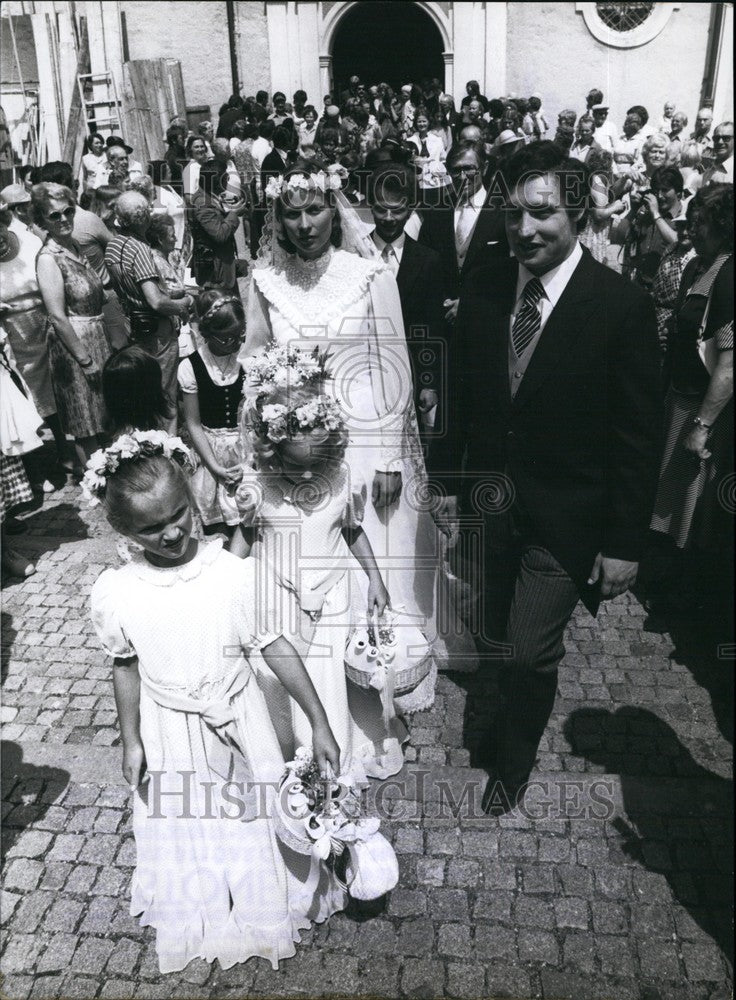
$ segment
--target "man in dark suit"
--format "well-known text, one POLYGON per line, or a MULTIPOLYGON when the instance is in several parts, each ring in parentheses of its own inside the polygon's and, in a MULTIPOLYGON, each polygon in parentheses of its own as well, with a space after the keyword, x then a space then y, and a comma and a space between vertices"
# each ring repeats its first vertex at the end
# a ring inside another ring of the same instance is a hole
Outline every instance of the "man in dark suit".
MULTIPOLYGON (((503 659, 502 684, 506 702, 497 730, 496 772, 512 805, 528 778, 555 699, 558 665, 564 653, 563 632, 579 599, 595 614, 600 601, 617 596, 633 586, 648 527, 658 474, 661 416, 657 338, 653 302, 644 292, 595 260, 578 244, 577 231, 583 222, 588 189, 585 168, 550 141, 527 145, 510 160, 505 174, 510 186, 505 227, 517 261, 515 278, 495 309, 480 295, 463 296, 456 326, 449 395, 453 402, 446 436, 435 442, 429 465, 447 494, 436 515, 441 528, 454 536, 458 527, 457 495, 462 496, 463 512, 482 533, 483 563, 479 570, 486 614, 482 640, 503 659), (494 643, 507 642, 506 656, 494 643)), ((483 807, 495 809, 487 794, 483 807)))
POLYGON ((289 129, 279 125, 273 132, 273 149, 264 157, 261 168, 261 188, 264 193, 270 177, 282 175, 286 172, 289 146, 291 141, 291 133, 289 129))
POLYGON ((441 381, 445 368, 447 346, 444 301, 445 297, 442 261, 438 253, 414 240, 405 232, 404 227, 416 206, 417 196, 416 172, 408 164, 385 162, 378 165, 368 179, 367 195, 375 226, 372 237, 378 251, 396 278, 399 290, 405 332, 412 368, 415 401, 422 431, 427 433, 430 423, 436 424, 436 408, 442 394, 441 381))
POLYGON ((492 297, 497 290, 506 286, 510 270, 509 250, 504 225, 503 212, 500 206, 489 203, 482 182, 484 156, 474 143, 461 142, 453 146, 445 164, 452 181, 452 202, 434 208, 428 207, 422 212, 423 222, 418 241, 439 253, 443 261, 447 294, 447 320, 454 323, 462 289, 467 286, 478 268, 482 268, 490 280, 483 283, 483 291, 492 297))

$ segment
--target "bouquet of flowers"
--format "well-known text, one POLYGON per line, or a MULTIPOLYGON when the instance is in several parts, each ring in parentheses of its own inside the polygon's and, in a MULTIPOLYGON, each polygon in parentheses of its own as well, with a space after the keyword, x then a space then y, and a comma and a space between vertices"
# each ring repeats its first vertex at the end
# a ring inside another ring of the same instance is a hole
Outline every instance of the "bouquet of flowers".
POLYGON ((160 455, 175 461, 189 472, 194 472, 195 464, 190 451, 181 439, 160 430, 142 431, 135 430, 128 434, 121 435, 110 447, 96 451, 87 462, 86 471, 81 484, 83 494, 92 507, 98 504, 104 496, 109 476, 114 474, 123 463, 136 461, 141 458, 160 455))
POLYGON ((351 775, 322 779, 310 749, 299 747, 293 761, 288 762, 280 783, 273 816, 277 835, 282 842, 296 852, 317 857, 328 866, 343 883, 351 895, 359 899, 375 899, 394 888, 398 881, 398 864, 392 847, 379 831, 380 821, 377 817, 364 817, 358 789, 351 775))
POLYGON ((255 356, 247 358, 242 365, 245 376, 246 391, 248 395, 257 396, 271 393, 278 389, 285 389, 302 387, 312 383, 322 382, 329 377, 327 369, 327 354, 316 347, 308 353, 292 346, 272 345, 263 352, 255 356))
POLYGON ((394 698, 414 690, 430 673, 434 660, 430 644, 422 632, 406 613, 399 608, 391 609, 387 608, 382 617, 367 621, 355 629, 348 640, 344 657, 346 675, 350 681, 365 689, 373 688, 379 691, 384 711, 384 720, 388 723, 395 713, 394 698))

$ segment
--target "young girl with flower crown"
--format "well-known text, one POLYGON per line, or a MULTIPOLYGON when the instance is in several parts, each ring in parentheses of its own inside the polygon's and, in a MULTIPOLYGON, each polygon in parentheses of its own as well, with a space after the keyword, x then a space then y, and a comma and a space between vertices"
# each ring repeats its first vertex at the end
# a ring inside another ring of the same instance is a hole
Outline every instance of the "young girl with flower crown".
POLYGON ((105 570, 92 588, 91 615, 104 650, 114 657, 113 682, 123 745, 123 773, 133 795, 133 822, 137 853, 130 912, 157 929, 156 946, 162 972, 178 971, 196 957, 228 967, 257 954, 273 964, 294 954, 300 931, 346 905, 344 889, 319 859, 297 854, 276 839, 270 788, 283 775, 284 763, 253 657, 256 651, 310 722, 315 760, 322 769, 339 770, 339 751, 322 706, 300 658, 279 625, 278 595, 254 560, 243 561, 224 551, 219 538, 204 546, 192 536, 192 501, 187 476, 192 457, 181 441, 160 431, 135 432, 91 457, 83 486, 88 497, 103 500, 109 524, 143 547, 125 567, 105 570))
POLYGON ((188 434, 200 461, 191 483, 194 499, 204 525, 223 524, 231 526, 238 524, 239 517, 232 496, 239 480, 242 459, 238 421, 243 381, 243 373, 237 357, 244 335, 245 321, 242 303, 239 298, 215 289, 203 292, 196 303, 201 347, 179 363, 178 381, 182 394, 182 408, 188 434))
MULTIPOLYGON (((361 612, 383 614, 390 599, 361 523, 366 499, 365 484, 354 481, 344 456, 348 441, 344 415, 334 398, 320 392, 327 375, 323 358, 291 348, 274 347, 245 363, 246 381, 245 429, 258 471, 245 474, 235 496, 242 514, 241 530, 234 536, 231 551, 246 557, 252 553, 277 583, 291 594, 294 602, 291 632, 324 707, 341 751, 341 773, 350 771, 359 782, 370 776, 384 778, 399 771, 403 763, 402 743, 408 733, 399 718, 384 721, 379 693, 355 688, 345 681, 344 654, 350 629, 361 612), (357 562, 368 577, 367 600, 356 576, 357 562)), ((308 722, 298 706, 283 706, 280 734, 285 752, 310 740, 308 722)))

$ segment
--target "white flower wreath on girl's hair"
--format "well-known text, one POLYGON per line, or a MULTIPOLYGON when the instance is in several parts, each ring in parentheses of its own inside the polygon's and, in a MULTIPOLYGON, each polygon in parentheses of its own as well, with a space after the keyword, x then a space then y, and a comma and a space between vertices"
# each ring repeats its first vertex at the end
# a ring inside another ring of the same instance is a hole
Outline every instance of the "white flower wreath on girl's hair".
POLYGON ((339 173, 331 171, 327 172, 321 170, 314 174, 293 173, 285 179, 283 175, 271 177, 267 183, 265 191, 266 198, 272 201, 291 191, 306 190, 318 190, 324 193, 328 191, 339 191, 342 185, 339 173))
POLYGON ((186 471, 193 472, 196 467, 190 451, 180 438, 172 436, 161 430, 143 431, 135 430, 129 434, 121 435, 110 447, 96 451, 87 462, 87 470, 82 480, 81 487, 84 496, 92 506, 99 504, 105 493, 109 477, 115 474, 122 464, 137 461, 144 458, 160 455, 175 462, 186 471))

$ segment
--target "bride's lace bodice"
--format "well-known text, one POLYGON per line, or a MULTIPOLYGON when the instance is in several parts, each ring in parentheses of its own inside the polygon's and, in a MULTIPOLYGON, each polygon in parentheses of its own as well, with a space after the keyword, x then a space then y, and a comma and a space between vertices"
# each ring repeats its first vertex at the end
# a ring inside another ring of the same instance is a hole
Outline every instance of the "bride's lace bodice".
POLYGON ((273 341, 283 345, 299 340, 307 350, 316 345, 328 352, 331 383, 327 386, 344 408, 353 445, 360 446, 367 462, 366 446, 371 448, 375 468, 388 469, 407 457, 406 428, 412 402, 411 370, 405 342, 400 301, 396 281, 381 259, 366 259, 354 254, 332 248, 314 262, 288 255, 274 266, 254 270, 250 296, 243 358, 256 354, 273 341))

